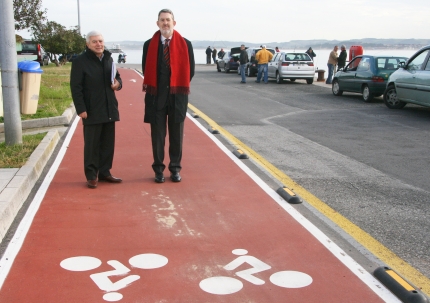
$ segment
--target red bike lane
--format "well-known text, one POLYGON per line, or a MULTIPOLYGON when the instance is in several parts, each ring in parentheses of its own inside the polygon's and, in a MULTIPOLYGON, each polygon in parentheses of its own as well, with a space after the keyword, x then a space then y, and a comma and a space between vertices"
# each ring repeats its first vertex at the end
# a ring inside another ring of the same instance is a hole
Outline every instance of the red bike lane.
POLYGON ((79 121, 64 156, 52 179, 22 244, 4 280, 0 292, 0 302, 233 302, 399 302, 396 298, 305 219, 262 182, 211 135, 190 117, 185 121, 182 182, 172 183, 165 171, 166 183, 156 184, 151 167, 152 157, 149 125, 143 123, 143 97, 141 76, 132 70, 119 69, 125 86, 117 95, 119 101, 121 122, 116 123, 116 147, 112 174, 125 180, 120 184, 100 183, 97 189, 87 189, 83 169, 83 146, 82 125, 79 121))

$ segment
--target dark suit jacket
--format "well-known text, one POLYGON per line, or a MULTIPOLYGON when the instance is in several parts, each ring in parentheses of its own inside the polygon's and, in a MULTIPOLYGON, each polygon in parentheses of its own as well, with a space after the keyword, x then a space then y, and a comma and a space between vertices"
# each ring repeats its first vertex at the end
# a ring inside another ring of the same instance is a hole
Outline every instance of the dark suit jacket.
MULTIPOLYGON (((171 98, 174 98, 175 110, 175 122, 178 123, 183 122, 186 116, 187 109, 188 105, 188 95, 177 94, 175 95, 171 95, 171 98)), ((145 111, 144 122, 149 123, 155 122, 155 114, 157 107, 157 102, 158 96, 151 95, 146 92, 145 99, 145 111)), ((188 50, 188 54, 183 54, 184 56, 188 55, 190 64, 190 82, 193 77, 195 69, 195 65, 193 49, 192 45, 190 41, 184 38, 187 44, 188 50)), ((145 42, 143 47, 142 64, 142 72, 145 73, 145 68, 147 55, 151 38, 145 42)), ((158 55, 158 70, 160 70, 162 62, 162 56, 158 55)), ((162 44, 159 40, 159 46, 158 50, 159 54, 162 53, 162 44)), ((157 78, 157 87, 160 80, 157 78)), ((156 74, 159 78, 160 73, 156 74)))
MULTIPOLYGON (((70 79, 70 86, 73 100, 77 113, 87 112, 88 116, 87 119, 83 119, 83 124, 86 125, 119 121, 118 102, 116 98, 115 93, 111 88, 111 78, 112 62, 111 53, 105 50, 102 61, 90 50, 87 47, 86 51, 79 55, 72 63, 70 79)), ((117 71, 116 78, 122 88, 122 81, 117 71)))

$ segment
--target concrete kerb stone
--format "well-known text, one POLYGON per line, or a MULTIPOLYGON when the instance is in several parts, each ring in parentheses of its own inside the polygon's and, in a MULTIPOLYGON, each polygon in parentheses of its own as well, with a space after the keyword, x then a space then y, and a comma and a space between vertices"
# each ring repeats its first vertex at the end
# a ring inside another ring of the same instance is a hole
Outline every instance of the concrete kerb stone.
MULTIPOLYGON (((34 119, 30 120, 25 120, 21 122, 22 126, 22 129, 39 128, 64 125, 69 125, 76 111, 73 102, 63 113, 61 116, 45 118, 34 119)), ((4 123, 0 123, 0 132, 4 132, 4 123)))
POLYGON ((46 136, 32 154, 26 164, 19 169, 8 185, 4 188, 0 194, 0 239, 3 239, 6 234, 16 215, 33 188, 61 137, 56 129, 48 132, 46 136))

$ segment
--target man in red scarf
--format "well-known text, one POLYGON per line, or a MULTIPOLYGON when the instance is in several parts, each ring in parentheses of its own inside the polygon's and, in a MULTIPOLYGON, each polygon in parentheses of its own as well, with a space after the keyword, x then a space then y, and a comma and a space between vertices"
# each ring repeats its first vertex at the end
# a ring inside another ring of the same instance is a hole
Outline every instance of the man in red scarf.
POLYGON ((184 123, 186 115, 190 90, 190 82, 194 74, 195 64, 193 50, 191 42, 181 36, 174 28, 176 24, 172 10, 164 9, 159 12, 157 24, 160 30, 155 33, 152 38, 144 42, 142 60, 142 71, 144 75, 143 88, 145 92, 145 110, 144 123, 151 123, 151 133, 153 156, 154 160, 152 167, 155 173, 155 182, 161 183, 165 181, 163 173, 165 166, 163 162, 166 132, 167 128, 169 133, 169 150, 170 162, 168 168, 170 172, 170 177, 173 182, 181 182, 180 172, 181 166, 184 123))

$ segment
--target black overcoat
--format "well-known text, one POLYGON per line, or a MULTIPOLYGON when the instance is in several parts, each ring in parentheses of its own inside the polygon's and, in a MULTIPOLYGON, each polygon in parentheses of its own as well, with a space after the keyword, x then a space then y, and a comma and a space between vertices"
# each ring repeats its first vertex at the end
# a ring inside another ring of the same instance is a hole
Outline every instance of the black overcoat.
MULTIPOLYGON (((176 94, 171 96, 171 98, 174 98, 175 110, 175 123, 179 123, 184 121, 186 115, 188 104, 188 95, 176 94)), ((144 123, 155 123, 155 114, 157 107, 157 96, 146 93, 145 96, 145 108, 144 123)), ((187 45, 188 50, 188 54, 183 54, 184 56, 188 55, 190 64, 190 82, 193 77, 195 69, 195 65, 193 49, 192 45, 190 41, 184 38, 187 45)), ((142 71, 144 74, 145 70, 146 60, 150 42, 152 38, 145 42, 143 47, 142 64, 142 71)), ((161 70, 162 57, 158 55, 157 70, 161 70)), ((162 52, 162 45, 160 40, 159 45, 158 53, 162 52)), ((157 79, 157 87, 159 82, 159 79, 157 79)), ((159 77, 160 73, 157 73, 157 77, 159 77)))
MULTIPOLYGON (((111 87, 111 78, 112 64, 113 60, 109 51, 105 50, 101 61, 89 48, 72 61, 72 65, 70 79, 70 86, 73 100, 77 113, 87 112, 87 118, 83 120, 83 124, 87 125, 119 121, 118 102, 114 92, 111 87)), ((116 78, 122 89, 122 81, 117 71, 116 78)))

